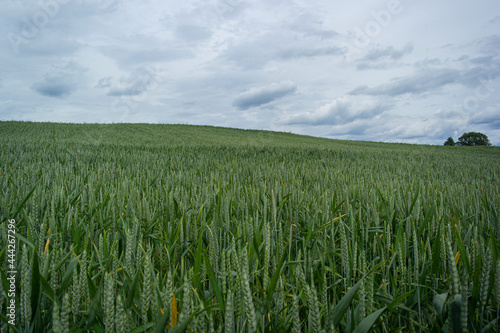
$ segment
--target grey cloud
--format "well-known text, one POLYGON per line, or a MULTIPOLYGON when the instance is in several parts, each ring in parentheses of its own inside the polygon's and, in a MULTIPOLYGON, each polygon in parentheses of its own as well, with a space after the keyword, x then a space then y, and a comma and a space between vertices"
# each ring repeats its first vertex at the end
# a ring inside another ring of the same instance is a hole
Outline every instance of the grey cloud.
POLYGON ((72 94, 82 82, 82 76, 88 70, 80 66, 74 62, 68 62, 64 64, 52 66, 51 71, 46 73, 43 81, 34 83, 31 88, 40 94, 49 97, 64 98, 72 94))
POLYGON ((50 97, 63 98, 69 96, 76 88, 74 84, 66 82, 62 82, 57 79, 49 79, 44 82, 33 84, 32 88, 42 95, 50 97))
POLYGON ((191 25, 185 24, 187 25, 181 25, 177 27, 176 31, 176 35, 182 39, 192 42, 202 41, 208 39, 212 34, 210 30, 206 28, 201 26, 191 25))
POLYGON ((500 15, 495 16, 492 20, 488 21, 489 24, 496 24, 500 23, 500 15))
POLYGON ((277 44, 280 44, 280 37, 274 38, 270 36, 265 36, 265 37, 255 40, 248 41, 237 44, 229 44, 227 49, 222 56, 222 61, 228 61, 235 64, 244 69, 257 69, 265 65, 269 61, 275 58, 277 44))
POLYGON ((327 29, 322 26, 324 25, 323 21, 310 13, 303 13, 297 17, 295 21, 291 25, 290 23, 290 28, 306 36, 311 36, 318 37, 322 39, 331 39, 335 37, 339 36, 339 33, 331 29, 327 29))
POLYGON ((107 95, 112 96, 136 96, 141 94, 145 92, 149 89, 152 84, 157 83, 157 76, 154 70, 145 68, 140 68, 133 72, 129 77, 121 78, 120 84, 111 87, 109 90, 107 95))
POLYGON ((446 109, 440 109, 435 112, 434 113, 435 116, 441 119, 448 119, 446 120, 453 119, 461 119, 465 117, 465 115, 461 112, 453 108, 450 108, 446 109))
POLYGON ((312 49, 302 48, 292 48, 283 50, 278 53, 278 56, 283 59, 304 58, 309 58, 318 56, 335 55, 339 55, 343 53, 342 49, 338 47, 326 47, 324 48, 316 48, 312 49))
POLYGON ((382 58, 386 58, 390 59, 397 60, 401 59, 404 55, 411 53, 413 50, 413 46, 410 44, 408 44, 403 48, 397 51, 394 47, 390 46, 382 48, 378 48, 369 52, 369 53, 360 59, 363 61, 374 61, 378 60, 382 58))
POLYGON ((237 44, 230 45, 222 57, 226 61, 237 64, 240 67, 246 69, 258 69, 262 67, 267 63, 271 61, 290 60, 300 58, 313 58, 319 56, 340 55, 344 53, 343 49, 337 46, 333 45, 318 47, 317 38, 298 37, 296 33, 278 31, 237 44))
POLYGON ((500 104, 495 107, 490 107, 485 110, 472 115, 469 119, 469 124, 477 125, 481 124, 484 125, 488 125, 493 128, 500 129, 500 104))
POLYGON ((391 46, 381 48, 377 48, 371 51, 359 60, 357 66, 357 70, 376 69, 382 69, 394 66, 394 61, 399 60, 405 56, 413 51, 413 47, 411 44, 407 44, 403 49, 398 50, 391 46))
POLYGON ((99 88, 109 88, 111 86, 112 82, 112 77, 106 77, 99 80, 97 85, 94 87, 99 88))
POLYGON ((496 56, 500 55, 500 35, 491 35, 484 38, 478 40, 477 42, 479 45, 482 52, 486 54, 492 55, 496 55, 496 56))
POLYGON ((113 59, 122 67, 126 68, 135 67, 139 64, 162 62, 167 62, 194 57, 194 53, 187 49, 181 48, 155 47, 157 46, 151 47, 153 45, 157 45, 160 41, 146 41, 138 37, 138 42, 122 43, 125 45, 117 45, 102 47, 100 52, 113 59))
POLYGON ((240 95, 234 100, 233 105, 234 106, 241 110, 245 110, 249 108, 254 107, 260 106, 266 104, 290 94, 294 93, 297 87, 296 84, 290 81, 282 81, 282 82, 256 88, 253 88, 245 92, 240 95))
POLYGON ((403 78, 394 79, 391 83, 383 84, 379 86, 371 88, 367 86, 361 86, 355 89, 350 92, 351 95, 375 95, 395 96, 407 94, 420 94, 436 90, 446 85, 458 82, 460 81, 460 73, 458 70, 450 69, 444 69, 442 70, 426 71, 418 73, 415 75, 403 78))

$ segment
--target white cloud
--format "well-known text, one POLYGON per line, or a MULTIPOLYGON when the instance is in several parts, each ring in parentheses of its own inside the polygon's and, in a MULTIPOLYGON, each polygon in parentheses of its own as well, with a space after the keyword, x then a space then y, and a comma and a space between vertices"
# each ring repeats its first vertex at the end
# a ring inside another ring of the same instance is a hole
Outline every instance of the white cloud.
POLYGON ((89 122, 140 121, 208 124, 235 127, 285 130, 304 134, 351 139, 389 141, 415 141, 439 144, 449 136, 472 129, 485 132, 493 143, 500 143, 498 112, 500 103, 500 45, 499 22, 500 2, 493 0, 459 1, 453 6, 438 2, 401 1, 402 10, 387 22, 379 22, 373 14, 387 9, 387 2, 369 2, 362 5, 321 0, 313 1, 218 0, 198 1, 149 0, 141 3, 118 0, 60 0, 58 8, 47 9, 38 2, 6 1, 0 13, 0 64, 0 95, 3 99, 0 119, 89 122), (380 24, 380 30, 365 40, 366 44, 353 51, 353 32, 380 24), (156 68, 162 79, 144 75, 144 68, 156 68), (14 48, 8 37, 15 34, 22 38, 14 48))
POLYGON ((350 96, 342 96, 334 100, 319 107, 313 111, 309 111, 292 115, 282 121, 286 125, 309 125, 314 126, 337 125, 343 125, 352 123, 357 121, 368 120, 378 117, 384 112, 391 109, 392 106, 370 98, 362 98, 350 96))
POLYGON ((256 107, 266 104, 290 94, 294 93, 297 87, 295 83, 290 81, 284 81, 272 84, 264 86, 252 88, 249 90, 241 94, 234 100, 233 105, 241 110, 245 110, 249 108, 256 107))

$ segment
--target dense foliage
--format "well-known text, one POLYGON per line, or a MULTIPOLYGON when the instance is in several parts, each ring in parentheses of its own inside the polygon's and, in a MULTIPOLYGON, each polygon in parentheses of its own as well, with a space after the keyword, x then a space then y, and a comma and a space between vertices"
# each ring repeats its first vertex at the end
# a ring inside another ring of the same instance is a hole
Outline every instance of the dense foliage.
MULTIPOLYGON (((9 220, 16 219, 16 331, 67 331, 123 332, 134 331, 251 332, 367 332, 420 331, 424 332, 459 331, 487 328, 498 329, 500 297, 499 221, 500 193, 500 152, 499 148, 451 149, 441 147, 337 141, 279 133, 177 125, 80 125, 37 123, 0 122, 0 242, 7 245, 9 220)), ((2 287, 0 331, 6 332, 9 283, 8 250, 0 251, 2 287)))
POLYGON ((456 144, 460 146, 491 146, 491 144, 488 138, 485 134, 477 132, 467 132, 462 135, 458 140, 456 144))
POLYGON ((452 137, 450 137, 444 142, 444 146, 455 146, 455 142, 452 137))

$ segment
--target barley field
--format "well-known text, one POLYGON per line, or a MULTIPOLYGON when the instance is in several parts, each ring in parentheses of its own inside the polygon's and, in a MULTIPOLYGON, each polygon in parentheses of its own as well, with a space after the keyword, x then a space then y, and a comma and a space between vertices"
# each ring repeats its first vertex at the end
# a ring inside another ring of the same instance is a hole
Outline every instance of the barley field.
POLYGON ((0 245, 0 261, 1 287, 0 304, 0 332, 440 332, 499 332, 500 309, 500 149, 496 147, 450 147, 341 141, 270 132, 183 125, 105 124, 73 124, 0 122, 0 245))

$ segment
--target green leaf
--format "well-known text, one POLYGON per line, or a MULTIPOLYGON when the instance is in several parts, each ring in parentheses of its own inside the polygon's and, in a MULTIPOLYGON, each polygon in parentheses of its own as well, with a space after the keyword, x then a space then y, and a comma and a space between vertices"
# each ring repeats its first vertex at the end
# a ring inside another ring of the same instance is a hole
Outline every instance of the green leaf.
POLYGON ((356 328, 353 332, 354 333, 364 333, 369 332, 373 325, 381 314, 388 308, 384 307, 364 318, 361 322, 356 328))
POLYGON ((40 287, 40 275, 37 251, 36 246, 33 252, 32 263, 32 276, 31 297, 31 301, 32 313, 33 319, 35 316, 39 305, 40 287))
POLYGON ((54 291, 51 287, 50 285, 44 277, 40 275, 39 277, 40 281, 40 286, 41 284, 43 294, 47 297, 53 302, 57 301, 56 300, 56 296, 54 291))
MULTIPOLYGON (((168 332, 170 333, 185 332, 185 330, 194 317, 196 313, 196 311, 193 311, 188 318, 186 318, 183 322, 176 326, 171 330, 168 332)), ((160 333, 161 331, 162 330, 158 331, 158 330, 155 332, 160 333)))
POLYGON ((281 259, 278 265, 277 266, 267 290, 267 296, 265 304, 265 309, 264 313, 268 313, 271 303, 274 300, 272 296, 273 296, 279 277, 280 277, 283 266, 288 254, 288 245, 285 249, 281 259))
POLYGON ((17 238, 23 242, 27 245, 28 245, 33 251, 35 247, 32 242, 29 241, 29 240, 22 236, 18 233, 17 232, 14 234, 16 238, 17 238))
POLYGON ((335 307, 331 310, 328 318, 328 322, 333 324, 334 327, 338 326, 339 323, 347 309, 351 304, 352 300, 354 297, 361 284, 361 279, 347 292, 335 307))
POLYGON ((484 333, 488 332, 490 330, 495 327, 496 324, 500 321, 500 317, 497 317, 497 318, 493 320, 485 326, 481 332, 484 333))
MULTIPOLYGON (((36 188, 40 182, 40 178, 31 189, 22 201, 18 206, 17 210, 12 215, 12 219, 15 219, 19 213, 22 209, 24 205, 28 200, 31 196, 36 188)), ((32 246, 31 246, 32 248, 34 247, 32 246)), ((17 236, 17 233, 16 234, 17 236)))
POLYGON ((451 304, 450 314, 451 316, 451 322, 452 332, 455 333, 460 333, 461 331, 461 313, 462 299, 461 295, 455 295, 453 302, 451 304))
POLYGON ((164 311, 164 313, 157 323, 155 330, 156 333, 162 333, 165 328, 166 330, 166 325, 170 317, 170 311, 164 311))
POLYGON ((203 237, 201 232, 199 236, 195 257, 194 274, 193 288, 198 289, 200 282, 200 278, 201 265, 202 257, 203 241, 203 237))
POLYGON ((398 305, 401 301, 405 299, 409 296, 414 292, 414 290, 410 290, 404 294, 397 297, 386 307, 390 310, 391 310, 398 305))
POLYGON ((442 252, 441 246, 441 242, 439 241, 441 232, 439 231, 436 235, 432 250, 432 270, 435 274, 439 274, 441 270, 441 250, 442 252))
POLYGON ((473 275, 471 271, 471 269, 468 257, 466 254, 467 253, 461 239, 460 233, 457 226, 455 224, 452 230, 455 236, 456 243, 460 252, 460 258, 461 258, 467 272, 469 276, 473 275))
POLYGON ((79 261, 75 258, 70 261, 70 262, 63 277, 60 285, 58 289, 59 293, 61 293, 66 290, 66 289, 70 282, 73 272, 76 267, 79 261))
POLYGON ((445 302, 448 296, 448 292, 443 294, 439 294, 434 296, 433 301, 433 306, 437 317, 441 326, 444 324, 444 319, 443 321, 444 313, 443 314, 445 302))
POLYGON ((139 282, 140 278, 140 273, 141 272, 137 271, 131 287, 130 290, 127 300, 127 307, 131 307, 133 302, 135 292, 138 288, 137 286, 139 282))
POLYGON ((219 308, 222 313, 223 317, 225 313, 224 301, 221 293, 216 279, 210 262, 208 257, 206 253, 203 253, 207 270, 207 274, 209 278, 210 282, 210 284, 213 290, 218 303, 219 303, 219 308))

